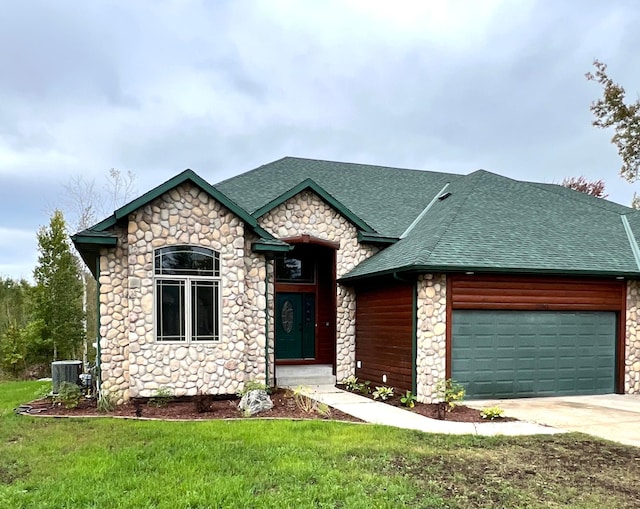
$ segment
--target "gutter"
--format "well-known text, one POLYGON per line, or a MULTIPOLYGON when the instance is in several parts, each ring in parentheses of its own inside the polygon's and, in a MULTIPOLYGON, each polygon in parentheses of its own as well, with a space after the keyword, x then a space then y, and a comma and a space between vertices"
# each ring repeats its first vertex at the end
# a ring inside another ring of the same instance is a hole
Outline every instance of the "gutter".
POLYGON ((100 315, 100 265, 100 255, 96 259, 96 319, 97 323, 96 346, 96 381, 97 393, 101 395, 101 346, 100 323, 101 316, 100 315))

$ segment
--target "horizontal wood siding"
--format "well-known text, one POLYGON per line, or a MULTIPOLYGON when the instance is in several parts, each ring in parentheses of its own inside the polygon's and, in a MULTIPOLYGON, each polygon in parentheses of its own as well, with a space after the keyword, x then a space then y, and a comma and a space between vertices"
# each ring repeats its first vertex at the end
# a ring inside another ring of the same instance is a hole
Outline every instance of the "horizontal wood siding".
POLYGON ((505 276, 464 276, 451 276, 451 290, 452 308, 457 309, 490 309, 523 310, 582 311, 596 310, 601 311, 621 311, 625 289, 624 281, 605 279, 548 278, 522 276, 517 277, 505 276))
POLYGON ((413 367, 412 357, 413 325, 413 295, 414 287, 412 283, 386 282, 377 287, 356 287, 356 361, 361 361, 361 368, 356 368, 356 375, 359 379, 372 381, 372 386, 383 385, 382 378, 386 373, 387 379, 386 385, 394 387, 397 392, 411 390, 413 367))

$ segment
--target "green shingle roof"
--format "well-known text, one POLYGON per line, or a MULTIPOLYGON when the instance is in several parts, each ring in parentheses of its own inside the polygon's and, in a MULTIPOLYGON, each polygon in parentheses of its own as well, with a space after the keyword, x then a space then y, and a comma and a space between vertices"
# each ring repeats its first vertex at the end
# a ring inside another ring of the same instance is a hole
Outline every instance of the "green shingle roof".
POLYGON ((252 213, 263 213, 266 205, 307 178, 315 182, 352 213, 372 227, 379 236, 404 237, 354 268, 344 279, 353 279, 400 271, 477 271, 640 276, 639 266, 621 216, 627 217, 631 234, 640 240, 640 214, 627 207, 553 184, 517 181, 482 170, 463 175, 293 158, 288 157, 228 180, 215 186, 252 213), (447 183, 446 193, 452 193, 444 200, 436 199, 447 183))
POLYGON ((378 233, 385 236, 398 237, 446 183, 460 178, 460 175, 368 165, 286 157, 222 182, 214 186, 252 214, 308 178, 312 180, 354 214, 363 220, 378 233))

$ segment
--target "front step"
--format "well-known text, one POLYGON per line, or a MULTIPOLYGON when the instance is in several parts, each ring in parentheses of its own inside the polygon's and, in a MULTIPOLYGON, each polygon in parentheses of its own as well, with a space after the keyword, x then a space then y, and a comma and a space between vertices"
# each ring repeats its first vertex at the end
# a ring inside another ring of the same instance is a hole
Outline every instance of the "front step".
POLYGON ((332 373, 332 365, 281 365, 276 367, 276 385, 280 387, 289 387, 321 385, 335 385, 336 381, 336 377, 332 373))

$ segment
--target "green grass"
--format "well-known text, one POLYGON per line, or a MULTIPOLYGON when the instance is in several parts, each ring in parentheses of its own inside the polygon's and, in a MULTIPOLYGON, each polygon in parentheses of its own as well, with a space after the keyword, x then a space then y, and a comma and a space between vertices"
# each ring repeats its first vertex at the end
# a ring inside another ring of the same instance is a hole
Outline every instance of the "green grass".
POLYGON ((130 421, 110 419, 56 419, 16 416, 10 409, 31 399, 39 383, 0 383, 0 508, 243 508, 248 507, 301 508, 342 507, 346 508, 445 507, 576 507, 593 508, 640 507, 640 450, 573 434, 550 437, 490 438, 431 435, 391 428, 327 422, 248 421, 170 422, 130 421))

